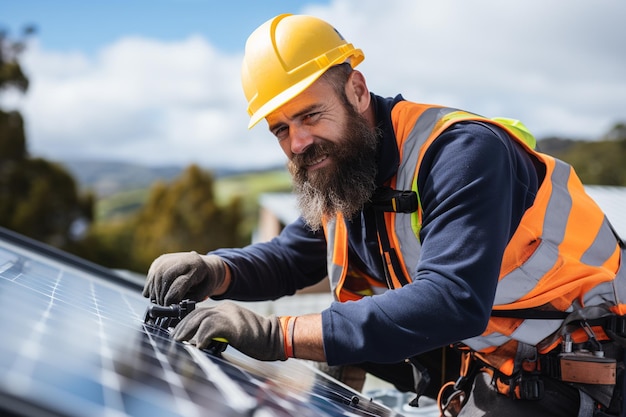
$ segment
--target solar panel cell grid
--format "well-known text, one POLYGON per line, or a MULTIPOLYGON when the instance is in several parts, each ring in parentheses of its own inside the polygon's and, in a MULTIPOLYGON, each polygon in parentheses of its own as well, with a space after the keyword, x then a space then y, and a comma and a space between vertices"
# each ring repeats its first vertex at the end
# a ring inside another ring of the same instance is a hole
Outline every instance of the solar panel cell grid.
POLYGON ((215 357, 190 345, 172 341, 167 330, 142 322, 147 303, 138 289, 112 282, 89 268, 82 269, 74 263, 68 264, 33 246, 15 244, 13 240, 3 240, 0 232, 0 320, 3 336, 0 345, 0 412, 14 415, 107 416, 293 416, 390 416, 397 415, 384 407, 361 396, 303 363, 292 360, 276 363, 258 362, 228 347, 223 357, 215 357))

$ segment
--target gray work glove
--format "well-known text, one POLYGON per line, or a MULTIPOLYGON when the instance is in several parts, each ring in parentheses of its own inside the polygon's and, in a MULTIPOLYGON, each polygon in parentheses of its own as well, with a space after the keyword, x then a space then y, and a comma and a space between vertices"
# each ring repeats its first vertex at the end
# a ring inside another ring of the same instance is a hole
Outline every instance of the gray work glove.
POLYGON ((177 303, 185 299, 190 299, 196 301, 201 301, 212 295, 214 291, 224 283, 226 270, 225 264, 221 258, 215 255, 200 255, 194 251, 190 252, 171 253, 162 255, 153 261, 149 269, 142 295, 159 304, 166 306, 177 303))
POLYGON ((249 356, 263 361, 286 360, 283 337, 283 331, 278 317, 274 315, 267 317, 261 316, 232 302, 223 302, 211 307, 194 309, 174 329, 173 337, 178 341, 186 340, 200 348, 209 348, 214 337, 226 339, 231 346, 249 356))

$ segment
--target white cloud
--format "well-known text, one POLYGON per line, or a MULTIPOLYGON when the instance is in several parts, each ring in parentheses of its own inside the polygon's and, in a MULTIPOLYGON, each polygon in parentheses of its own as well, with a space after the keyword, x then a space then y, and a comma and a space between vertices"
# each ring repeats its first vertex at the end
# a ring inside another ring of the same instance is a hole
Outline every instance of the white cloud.
MULTIPOLYGON (((454 106, 490 116, 506 116, 520 119, 539 136, 558 135, 580 138, 598 138, 616 122, 626 120, 626 56, 622 52, 626 28, 620 20, 626 15, 626 3, 620 0, 526 0, 522 2, 462 1, 336 0, 328 6, 310 7, 304 11, 325 18, 336 26, 347 39, 363 49, 367 57, 361 67, 373 92, 388 97, 401 92, 407 99, 454 106)), ((34 42, 23 56, 24 67, 31 80, 31 88, 21 101, 6 93, 3 102, 19 103, 27 121, 28 141, 31 153, 59 159, 70 157, 122 159, 154 164, 195 162, 207 166, 255 166, 280 163, 285 159, 263 124, 248 132, 244 100, 238 78, 243 49, 229 55, 214 48, 209 40, 194 34, 185 39, 175 42, 123 37, 94 56, 45 50, 34 42)))
POLYGON ((252 137, 246 128, 245 102, 239 82, 240 53, 229 56, 219 52, 206 40, 198 36, 192 36, 182 41, 167 43, 149 39, 124 38, 104 49, 94 58, 77 53, 65 54, 41 49, 38 43, 32 43, 23 58, 23 64, 31 80, 31 86, 26 96, 19 100, 14 96, 4 99, 14 104, 20 102, 26 118, 30 153, 56 159, 77 158, 119 159, 150 164, 186 164, 194 162, 207 166, 259 166, 282 163, 284 158, 277 147, 271 152, 267 152, 268 144, 252 137))
POLYGON ((522 119, 539 137, 554 134, 586 138, 598 137, 616 122, 626 119, 626 56, 621 52, 626 36, 626 28, 622 21, 626 13, 626 3, 618 0, 591 2, 584 0, 531 0, 520 2, 495 2, 487 0, 457 1, 453 0, 415 1, 389 0, 383 5, 375 1, 336 0, 330 8, 312 7, 307 11, 323 17, 337 26, 344 36, 365 51, 366 59, 362 66, 372 89, 382 95, 393 95, 400 91, 408 99, 460 107, 489 116, 500 115, 522 119), (559 109, 547 117, 540 110, 546 108, 559 109))

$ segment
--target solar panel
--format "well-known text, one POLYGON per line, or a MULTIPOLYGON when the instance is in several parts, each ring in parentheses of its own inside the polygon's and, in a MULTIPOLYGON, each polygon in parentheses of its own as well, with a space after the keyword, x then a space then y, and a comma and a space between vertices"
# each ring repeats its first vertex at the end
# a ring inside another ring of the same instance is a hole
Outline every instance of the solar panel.
POLYGON ((140 294, 141 285, 110 271, 0 228, 0 321, 2 328, 0 348, 0 414, 15 416, 186 416, 257 416, 395 416, 399 414, 360 394, 320 372, 305 362, 290 359, 284 362, 259 362, 229 347, 221 354, 212 354, 185 343, 175 342, 167 330, 143 321, 148 303, 140 294))

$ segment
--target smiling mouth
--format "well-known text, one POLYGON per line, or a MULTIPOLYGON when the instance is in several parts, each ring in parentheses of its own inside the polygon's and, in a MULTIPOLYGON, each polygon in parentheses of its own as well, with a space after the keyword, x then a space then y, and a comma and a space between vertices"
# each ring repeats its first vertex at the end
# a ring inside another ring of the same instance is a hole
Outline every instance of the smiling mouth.
POLYGON ((320 156, 314 160, 310 161, 308 161, 306 165, 305 165, 307 169, 312 169, 317 167, 328 159, 329 155, 325 154, 320 156))

